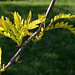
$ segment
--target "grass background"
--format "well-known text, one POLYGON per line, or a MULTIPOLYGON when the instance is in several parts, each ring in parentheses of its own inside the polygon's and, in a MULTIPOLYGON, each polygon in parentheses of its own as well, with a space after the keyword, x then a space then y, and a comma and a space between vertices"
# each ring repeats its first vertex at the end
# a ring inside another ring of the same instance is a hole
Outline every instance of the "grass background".
MULTIPOLYGON (((64 29, 56 29, 44 33, 44 38, 39 41, 35 43, 31 42, 28 44, 21 54, 20 60, 22 60, 22 63, 17 63, 13 64, 10 68, 3 73, 3 75, 34 75, 75 75, 75 35, 68 30, 64 29)), ((18 1, 8 2, 4 1, 0 2, 0 16, 5 16, 9 17, 12 22, 13 22, 13 15, 12 17, 11 12, 17 11, 24 19, 26 18, 30 10, 32 11, 32 20, 36 19, 39 12, 41 14, 45 13, 51 0, 32 0, 30 1, 18 1)), ((48 25, 51 18, 60 13, 75 14, 75 0, 57 0, 52 10, 50 15, 49 16, 47 22, 46 20, 46 25, 48 25)), ((11 57, 15 54, 18 49, 17 47, 16 49, 16 43, 15 43, 10 39, 1 35, 0 36, 0 46, 2 47, 3 53, 2 60, 3 58, 2 63, 7 64, 11 57)), ((62 19, 62 20, 66 22, 67 21, 70 23, 68 24, 73 24, 75 27, 75 19, 70 20, 66 19, 62 19)), ((28 38, 26 36, 23 41, 24 41, 28 38)))

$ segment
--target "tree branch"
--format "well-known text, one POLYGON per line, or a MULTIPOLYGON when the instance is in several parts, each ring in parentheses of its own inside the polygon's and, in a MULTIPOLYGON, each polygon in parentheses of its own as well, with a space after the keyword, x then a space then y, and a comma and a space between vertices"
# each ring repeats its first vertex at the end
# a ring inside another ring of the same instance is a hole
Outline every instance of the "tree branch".
MULTIPOLYGON (((22 44, 21 48, 19 48, 19 49, 16 53, 11 59, 5 67, 5 70, 9 68, 7 67, 10 67, 13 63, 17 57, 22 51, 25 47, 31 40, 31 39, 37 35, 37 33, 38 35, 41 30, 41 28, 43 25, 41 22, 39 29, 31 36, 22 44)), ((50 13, 53 6, 56 0, 52 0, 47 10, 46 15, 46 19, 50 13)))

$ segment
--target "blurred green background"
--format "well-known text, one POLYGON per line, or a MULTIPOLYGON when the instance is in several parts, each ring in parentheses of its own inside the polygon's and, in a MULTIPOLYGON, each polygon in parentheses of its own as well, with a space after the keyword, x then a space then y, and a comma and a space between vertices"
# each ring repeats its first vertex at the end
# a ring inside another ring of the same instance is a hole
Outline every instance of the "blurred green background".
MULTIPOLYGON (((19 60, 22 60, 22 63, 16 63, 14 64, 3 73, 3 75, 75 75, 75 35, 68 30, 64 29, 54 29, 56 30, 47 31, 49 32, 44 32, 44 37, 39 41, 35 43, 31 42, 28 44, 21 54, 19 60)), ((17 11, 22 17, 24 19, 26 18, 30 10, 32 11, 32 20, 38 19, 37 18, 38 13, 42 14, 45 13, 51 1, 52 0, 23 0, 25 1, 17 0, 7 0, 9 1, 4 0, 0 0, 0 16, 4 16, 9 17, 9 18, 13 23, 13 19, 14 20, 12 15, 11 12, 17 11)), ((75 15, 75 0, 56 0, 56 2, 46 22, 46 25, 48 25, 50 21, 51 18, 60 13, 73 14, 75 15)), ((3 53, 2 59, 2 63, 7 64, 11 57, 15 54, 18 49, 17 47, 16 49, 16 43, 10 39, 1 35, 0 36, 0 46, 2 47, 3 53)), ((58 21, 61 22, 61 21, 68 22, 70 23, 68 24, 73 24, 75 28, 75 19, 69 19, 71 20, 66 19, 62 19, 58 21)), ((28 37, 28 36, 24 38, 23 43, 28 37)))

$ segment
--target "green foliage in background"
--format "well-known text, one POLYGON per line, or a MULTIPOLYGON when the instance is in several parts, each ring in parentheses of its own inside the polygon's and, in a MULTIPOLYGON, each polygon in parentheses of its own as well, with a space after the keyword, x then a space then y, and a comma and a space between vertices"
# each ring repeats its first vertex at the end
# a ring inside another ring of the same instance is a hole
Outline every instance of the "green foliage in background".
MULTIPOLYGON (((33 2, 42 2, 47 1, 48 2, 52 0, 0 0, 1 1, 22 1, 33 2)), ((70 3, 75 2, 75 0, 61 0, 61 2, 70 2, 72 2, 70 3)), ((57 2, 60 2, 60 0, 57 0, 57 2)), ((67 4, 68 3, 66 3, 66 4, 67 4)))

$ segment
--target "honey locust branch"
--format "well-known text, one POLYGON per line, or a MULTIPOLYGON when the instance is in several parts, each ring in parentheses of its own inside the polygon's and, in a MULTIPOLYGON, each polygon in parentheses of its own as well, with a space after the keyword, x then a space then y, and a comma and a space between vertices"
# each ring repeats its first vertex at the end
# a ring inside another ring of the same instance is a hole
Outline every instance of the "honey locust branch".
MULTIPOLYGON (((19 49, 14 56, 13 56, 5 67, 5 71, 7 69, 13 64, 17 57, 22 51, 25 47, 31 40, 31 39, 37 35, 37 33, 38 35, 41 30, 41 27, 43 27, 43 24, 41 23, 39 28, 36 32, 35 30, 35 33, 26 40, 19 49)), ((46 19, 50 13, 53 6, 56 0, 52 0, 47 10, 46 15, 46 19)))

